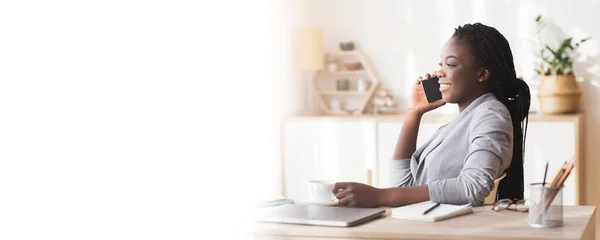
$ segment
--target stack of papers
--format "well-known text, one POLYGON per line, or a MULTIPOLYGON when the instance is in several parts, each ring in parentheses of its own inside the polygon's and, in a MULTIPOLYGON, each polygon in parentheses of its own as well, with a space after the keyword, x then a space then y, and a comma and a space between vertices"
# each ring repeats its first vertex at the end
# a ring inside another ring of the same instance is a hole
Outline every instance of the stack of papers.
POLYGON ((392 217, 402 219, 425 221, 434 222, 443 220, 462 215, 468 214, 473 212, 473 208, 470 204, 462 205, 458 205, 442 204, 426 214, 423 214, 424 212, 436 204, 436 203, 429 201, 423 202, 405 206, 392 209, 392 217))

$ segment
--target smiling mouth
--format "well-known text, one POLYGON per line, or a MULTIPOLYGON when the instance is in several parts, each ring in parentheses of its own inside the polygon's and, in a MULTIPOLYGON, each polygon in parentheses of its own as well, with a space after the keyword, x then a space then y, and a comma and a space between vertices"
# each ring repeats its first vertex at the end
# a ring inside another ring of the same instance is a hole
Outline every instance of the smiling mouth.
POLYGON ((442 83, 440 83, 440 87, 439 88, 440 92, 445 90, 450 87, 450 84, 442 83))

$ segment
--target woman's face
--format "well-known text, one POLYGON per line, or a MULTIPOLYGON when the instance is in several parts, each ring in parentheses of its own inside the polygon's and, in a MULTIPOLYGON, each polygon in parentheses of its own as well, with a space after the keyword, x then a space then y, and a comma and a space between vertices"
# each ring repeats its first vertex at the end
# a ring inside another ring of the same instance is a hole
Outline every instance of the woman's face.
POLYGON ((485 81, 479 83, 479 79, 487 80, 483 68, 477 66, 475 58, 471 52, 470 46, 456 37, 452 37, 443 46, 440 64, 440 69, 437 73, 439 80, 442 97, 445 102, 458 104, 461 111, 478 97, 485 93, 485 81))

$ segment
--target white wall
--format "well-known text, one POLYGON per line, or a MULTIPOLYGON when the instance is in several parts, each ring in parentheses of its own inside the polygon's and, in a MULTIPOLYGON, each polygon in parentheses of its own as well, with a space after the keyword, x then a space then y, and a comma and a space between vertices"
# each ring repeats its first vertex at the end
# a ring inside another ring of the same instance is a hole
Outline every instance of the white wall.
MULTIPOLYGON (((598 167, 595 162, 600 153, 600 149, 595 147, 600 143, 600 132, 592 124, 600 119, 600 57, 598 53, 600 30, 597 26, 600 19, 596 12, 600 7, 600 1, 564 1, 560 0, 542 1, 489 1, 429 0, 411 1, 335 0, 301 0, 295 1, 300 16, 296 16, 294 24, 319 25, 324 28, 325 50, 337 50, 339 41, 354 41, 359 49, 367 54, 384 87, 394 90, 402 110, 405 105, 408 86, 420 75, 437 69, 442 44, 451 36, 455 27, 467 23, 481 22, 496 28, 509 40, 514 54, 517 74, 524 77, 533 88, 532 94, 536 94, 535 87, 538 82, 534 72, 533 62, 534 56, 531 38, 533 33, 534 19, 537 14, 542 14, 548 19, 554 20, 563 32, 576 38, 592 36, 592 40, 581 47, 575 65, 575 72, 580 79, 584 94, 582 99, 584 112, 586 116, 585 125, 587 168, 594 169, 598 167)), ((451 104, 435 111, 444 112, 456 112, 456 106, 451 104)), ((537 99, 533 97, 534 104, 533 109, 537 109, 537 99)), ((588 184, 590 191, 593 184, 588 184)), ((588 196, 590 200, 596 196, 588 196)))
MULTIPOLYGON (((592 35, 600 31, 592 27, 594 21, 588 20, 593 14, 591 9, 597 9, 598 3, 584 1, 580 4, 562 1, 547 1, 543 4, 532 1, 449 1, 445 0, 411 1, 323 0, 305 0, 304 23, 311 25, 320 25, 324 27, 325 44, 326 50, 337 50, 339 41, 355 41, 359 49, 366 52, 385 87, 393 90, 400 99, 400 106, 404 106, 404 99, 407 95, 407 86, 420 75, 437 70, 441 46, 451 36, 455 27, 467 23, 480 22, 495 27, 510 41, 515 57, 516 69, 519 75, 530 81, 530 85, 536 85, 533 64, 533 42, 529 39, 533 37, 534 17, 541 12, 547 18, 556 20, 565 32, 579 38, 592 35)), ((594 40, 584 47, 596 54, 594 45, 598 43, 594 40)), ((444 112, 454 112, 456 107, 450 105, 439 111, 444 112)), ((590 78, 582 71, 578 71, 580 76, 590 78)), ((582 70, 583 65, 579 65, 577 70, 582 70)))

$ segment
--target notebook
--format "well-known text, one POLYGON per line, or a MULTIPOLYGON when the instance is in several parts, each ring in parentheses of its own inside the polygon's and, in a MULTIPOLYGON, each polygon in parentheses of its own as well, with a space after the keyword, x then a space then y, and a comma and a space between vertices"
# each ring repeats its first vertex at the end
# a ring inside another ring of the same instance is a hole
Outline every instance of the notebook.
POLYGON ((424 215, 423 213, 428 209, 435 205, 436 203, 429 201, 423 202, 405 206, 392 209, 392 217, 402 219, 436 222, 458 216, 468 214, 473 212, 473 208, 470 204, 462 205, 458 205, 442 204, 428 213, 424 215))

